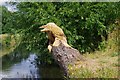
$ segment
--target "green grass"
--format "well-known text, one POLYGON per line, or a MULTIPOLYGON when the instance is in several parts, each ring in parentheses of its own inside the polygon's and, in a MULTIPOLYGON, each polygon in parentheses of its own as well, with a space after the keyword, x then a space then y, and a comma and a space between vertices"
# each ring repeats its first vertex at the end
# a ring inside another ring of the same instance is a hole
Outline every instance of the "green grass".
POLYGON ((1 46, 0 53, 0 57, 4 56, 4 55, 8 54, 14 50, 19 44, 21 40, 20 37, 20 35, 18 34, 13 35, 7 34, 1 34, 0 37, 0 43, 2 47, 1 46))
POLYGON ((74 78, 117 78, 118 76, 118 69, 116 69, 108 67, 103 67, 96 69, 96 71, 89 70, 88 68, 84 68, 82 67, 78 69, 71 72, 73 73, 69 74, 72 75, 69 77, 74 78))
POLYGON ((110 56, 112 57, 119 56, 120 54, 120 52, 115 52, 110 56))
POLYGON ((74 66, 73 67, 72 69, 71 67, 73 66, 68 67, 70 68, 69 72, 71 78, 105 78, 103 79, 108 78, 118 78, 118 70, 119 72, 118 68, 120 67, 120 64, 118 64, 118 61, 120 61, 120 59, 118 59, 118 57, 120 53, 119 51, 118 53, 118 32, 119 31, 115 30, 113 32, 109 34, 108 39, 106 46, 107 47, 103 50, 93 52, 89 54, 89 53, 84 54, 83 56, 88 60, 84 62, 81 62, 78 64, 74 66))

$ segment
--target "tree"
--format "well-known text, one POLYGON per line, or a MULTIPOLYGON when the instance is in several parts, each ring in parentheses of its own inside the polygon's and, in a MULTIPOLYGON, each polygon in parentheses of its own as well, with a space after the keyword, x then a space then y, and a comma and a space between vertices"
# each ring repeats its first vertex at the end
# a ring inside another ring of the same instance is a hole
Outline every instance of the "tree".
MULTIPOLYGON (((63 29, 67 37, 68 41, 69 44, 73 47, 84 53, 85 52, 96 51, 94 50, 99 49, 103 46, 103 41, 107 40, 107 36, 109 32, 110 29, 115 27, 114 24, 114 23, 117 18, 119 19, 120 9, 120 3, 114 3, 110 2, 106 3, 94 2, 95 3, 87 2, 48 2, 21 2, 17 4, 18 11, 12 13, 8 11, 5 9, 3 9, 3 33, 17 33, 21 34, 23 39, 21 43, 27 42, 26 43, 29 45, 25 46, 30 50, 34 48, 41 49, 39 50, 44 52, 43 53, 47 51, 46 46, 47 48, 47 40, 45 36, 45 34, 43 34, 39 31, 38 27, 45 24, 49 22, 53 22, 55 23, 63 29), (113 24, 111 27, 108 25, 113 24)), ((46 54, 42 54, 40 55, 45 55, 46 57, 46 54)))

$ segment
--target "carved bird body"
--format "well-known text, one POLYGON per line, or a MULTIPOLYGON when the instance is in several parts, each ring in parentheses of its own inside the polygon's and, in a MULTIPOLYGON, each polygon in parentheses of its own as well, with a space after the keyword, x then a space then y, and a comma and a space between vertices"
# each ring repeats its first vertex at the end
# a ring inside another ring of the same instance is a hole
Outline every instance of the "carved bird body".
POLYGON ((49 45, 48 46, 49 52, 51 52, 52 46, 59 46, 60 42, 58 41, 60 41, 67 47, 71 47, 67 44, 67 40, 65 35, 62 29, 59 27, 54 23, 49 23, 47 24, 42 26, 39 28, 44 28, 44 29, 40 31, 42 32, 46 32, 48 36, 49 41, 49 45))
POLYGON ((79 61, 81 60, 82 61, 84 60, 82 56, 78 50, 73 48, 67 44, 67 40, 65 35, 62 29, 59 27, 54 23, 49 23, 47 24, 42 26, 39 28, 44 28, 44 29, 40 31, 45 32, 47 32, 48 36, 49 42, 48 48, 50 52, 52 51, 53 58, 55 59, 55 60, 63 70, 66 76, 67 75, 68 77, 69 72, 68 74, 69 70, 69 65, 74 65, 79 61))

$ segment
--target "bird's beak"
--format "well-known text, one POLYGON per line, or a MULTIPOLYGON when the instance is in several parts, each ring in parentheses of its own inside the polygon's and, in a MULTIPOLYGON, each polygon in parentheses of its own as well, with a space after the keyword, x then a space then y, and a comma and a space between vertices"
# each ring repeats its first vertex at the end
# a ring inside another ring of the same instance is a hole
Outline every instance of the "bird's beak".
POLYGON ((44 26, 40 26, 39 28, 46 28, 46 25, 42 25, 44 26))
POLYGON ((45 28, 40 31, 42 32, 46 32, 50 30, 46 28, 48 27, 45 25, 38 28, 45 28))

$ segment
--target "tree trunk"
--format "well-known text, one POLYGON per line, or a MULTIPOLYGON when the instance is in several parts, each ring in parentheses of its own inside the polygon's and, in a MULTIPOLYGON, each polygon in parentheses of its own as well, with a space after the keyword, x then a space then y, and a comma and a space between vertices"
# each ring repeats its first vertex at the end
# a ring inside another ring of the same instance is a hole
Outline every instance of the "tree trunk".
POLYGON ((76 65, 74 64, 78 61, 83 61, 84 60, 82 56, 79 51, 71 47, 68 47, 64 46, 64 45, 61 41, 59 46, 53 46, 52 49, 52 53, 53 57, 57 63, 58 65, 59 63, 59 65, 63 70, 65 74, 65 76, 70 76, 68 74, 69 70, 69 66, 72 65, 76 65))

